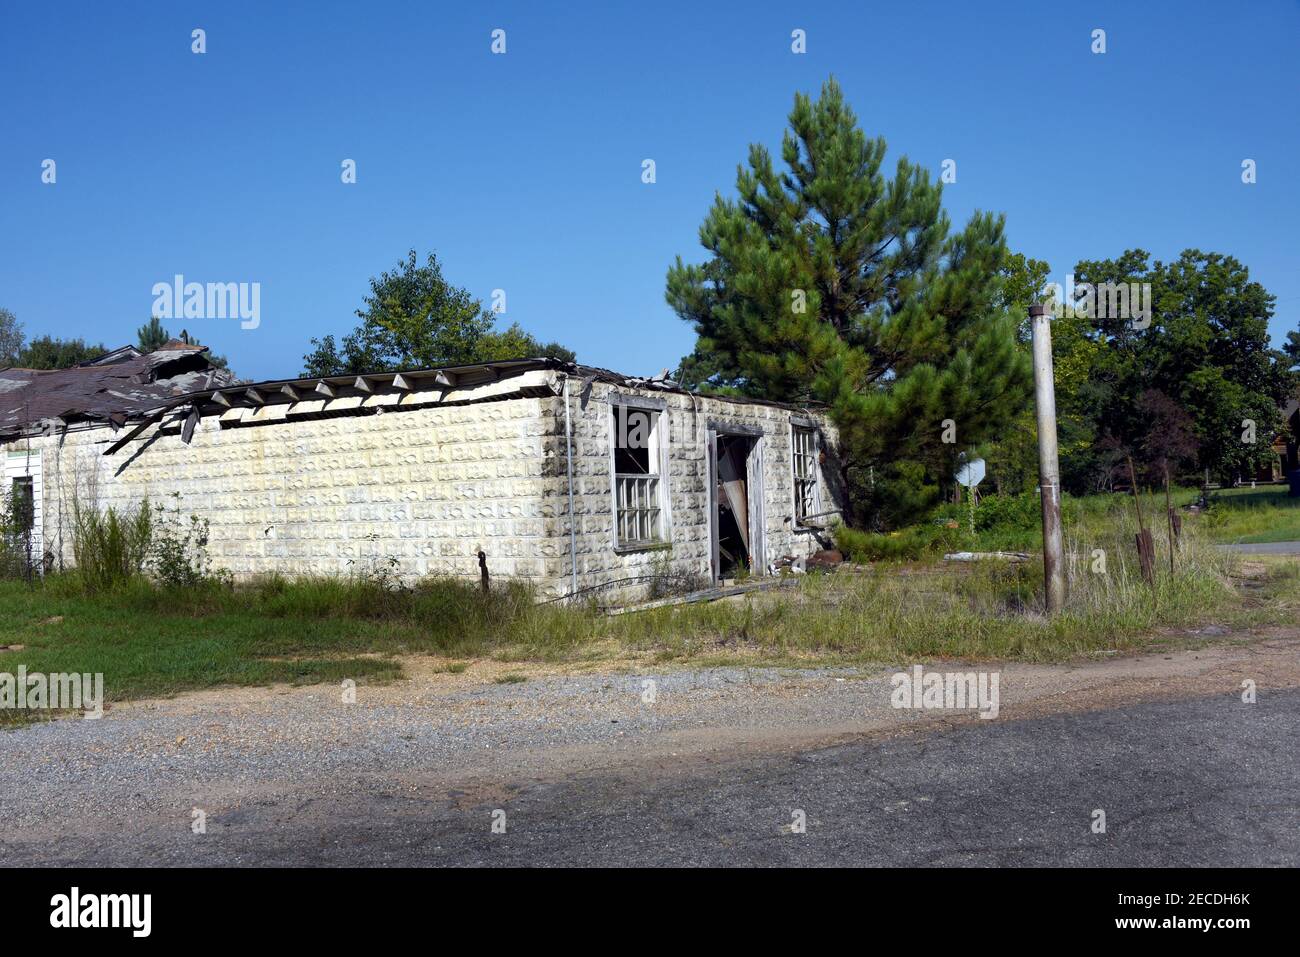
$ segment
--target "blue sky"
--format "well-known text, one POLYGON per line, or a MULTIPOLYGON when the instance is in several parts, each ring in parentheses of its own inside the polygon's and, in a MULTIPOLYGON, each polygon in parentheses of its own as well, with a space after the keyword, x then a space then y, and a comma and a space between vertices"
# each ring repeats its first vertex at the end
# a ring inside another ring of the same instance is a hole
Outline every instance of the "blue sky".
POLYGON ((0 28, 0 301, 35 335, 81 336, 115 346, 132 340, 153 306, 152 286, 178 273, 199 282, 260 282, 261 326, 243 331, 236 320, 173 321, 229 357, 238 374, 257 379, 297 375, 310 337, 350 330, 370 276, 395 265, 408 248, 437 251, 449 279, 486 300, 497 287, 507 292, 506 320, 575 347, 582 361, 636 374, 671 367, 693 345, 693 333, 663 303, 664 274, 674 255, 702 259, 696 231, 717 189, 729 194, 749 142, 778 144, 795 90, 814 91, 833 72, 870 135, 884 135, 891 150, 937 170, 947 157, 958 163, 944 203, 958 225, 976 208, 1006 212, 1011 247, 1050 262, 1060 283, 1074 263, 1141 247, 1166 260, 1188 246, 1234 254, 1279 298, 1275 340, 1300 318, 1300 123, 1300 7, 1295 3, 694 3, 439 4, 437 3, 57 3, 7 5, 0 28), (191 53, 191 29, 207 30, 207 53, 191 53), (1258 183, 1241 184, 1241 161, 1257 161, 1258 183), (357 184, 340 183, 340 163, 356 160, 357 184), (489 51, 494 28, 506 29, 506 55, 489 51), (1106 30, 1107 53, 1090 52, 1092 29, 1106 30), (57 183, 40 183, 45 158, 57 161, 57 183), (807 33, 807 54, 790 52, 795 28, 807 33), (645 158, 656 162, 657 183, 640 181, 645 158))

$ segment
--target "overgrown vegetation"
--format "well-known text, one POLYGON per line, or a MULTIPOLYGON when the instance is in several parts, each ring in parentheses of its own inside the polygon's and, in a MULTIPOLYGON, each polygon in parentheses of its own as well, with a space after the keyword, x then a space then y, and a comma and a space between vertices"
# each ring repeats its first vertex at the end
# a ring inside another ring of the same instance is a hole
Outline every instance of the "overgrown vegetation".
POLYGON ((33 563, 35 559, 33 553, 31 503, 18 500, 10 490, 0 489, 0 579, 30 579, 33 573, 33 563))
MULTIPOLYGON (((1041 548, 1041 511, 1036 491, 1018 495, 984 496, 973 509, 974 533, 970 531, 972 512, 967 502, 938 506, 925 524, 910 526, 893 533, 868 533, 842 527, 834 531, 836 545, 853 561, 921 560, 956 551, 1032 551, 1041 548)), ((1209 508, 1203 512, 1188 512, 1183 508, 1201 500, 1202 490, 1189 487, 1172 487, 1170 499, 1188 527, 1197 529, 1204 540, 1220 543, 1300 540, 1300 498, 1290 498, 1283 487, 1225 489, 1209 492, 1209 508)), ((1134 506, 1132 496, 1118 493, 1081 496, 1062 494, 1062 521, 1067 531, 1084 527, 1096 534, 1106 534, 1132 521, 1134 506)), ((1142 492, 1142 508, 1152 526, 1166 526, 1164 491, 1142 492)))
POLYGON ((91 593, 103 591, 125 583, 141 574, 151 546, 153 523, 153 515, 147 499, 139 504, 122 508, 109 507, 103 510, 75 495, 71 503, 73 556, 77 578, 84 589, 91 593))
MULTIPOLYGON (((447 672, 460 672, 468 658, 491 656, 503 661, 601 661, 637 656, 655 661, 852 664, 890 663, 922 656, 1043 661, 1146 647, 1172 629, 1212 621, 1231 626, 1295 621, 1300 585, 1294 565, 1278 566, 1271 577, 1246 589, 1232 576, 1235 557, 1212 547, 1197 528, 1188 528, 1178 549, 1175 574, 1162 561, 1154 590, 1142 582, 1132 544, 1135 525, 1124 515, 1085 508, 1067 536, 1069 597, 1064 614, 1048 620, 1039 611, 1041 571, 1037 563, 983 562, 965 566, 885 563, 802 577, 791 587, 705 604, 677 605, 610 617, 591 604, 537 604, 536 595, 522 585, 498 583, 485 595, 476 582, 429 580, 405 586, 382 574, 291 580, 276 576, 233 586, 210 577, 182 587, 138 574, 88 594, 80 574, 51 575, 40 585, 0 582, 0 645, 20 645, 20 651, 0 651, 0 670, 104 672, 109 701, 222 685, 393 679, 402 673, 396 655, 413 653, 445 656, 447 672)), ((1163 529, 1156 525, 1157 553, 1164 555, 1163 529)))
MULTIPOLYGON (((942 506, 927 524, 884 535, 837 529, 837 544, 858 564, 831 574, 807 574, 786 588, 705 604, 676 605, 609 617, 594 604, 543 603, 524 585, 498 582, 485 594, 476 581, 402 579, 397 560, 378 556, 359 561, 345 577, 289 579, 274 575, 237 585, 207 557, 208 526, 179 508, 145 503, 121 510, 74 507, 76 570, 32 582, 0 581, 0 671, 103 672, 110 702, 222 685, 393 679, 402 673, 397 654, 442 655, 447 673, 461 673, 470 658, 491 656, 504 661, 609 661, 634 656, 658 661, 851 664, 895 662, 920 656, 1043 661, 1150 646, 1178 628, 1212 621, 1231 626, 1294 622, 1300 597, 1296 563, 1279 564, 1246 587, 1234 574, 1235 556, 1215 547, 1214 540, 1287 527, 1300 538, 1300 502, 1271 489, 1216 492, 1209 512, 1189 515, 1169 570, 1167 524, 1148 517, 1159 561, 1154 588, 1142 580, 1133 543, 1136 527, 1131 498, 1115 495, 1064 499, 1069 600, 1061 616, 1041 615, 1039 562, 983 561, 961 566, 936 561, 945 550, 1033 550, 1038 543, 1038 503, 1035 495, 987 497, 976 506, 973 536, 965 506, 942 506)), ((1175 501, 1186 504, 1199 490, 1175 489, 1175 501)), ((1151 496, 1149 516, 1159 516, 1163 496, 1151 496)), ((9 712, 0 722, 31 719, 9 712)))
POLYGON ((207 548, 210 536, 210 522, 192 513, 186 521, 181 515, 179 493, 173 493, 174 504, 171 510, 160 504, 155 507, 146 563, 150 571, 163 586, 174 588, 192 588, 209 581, 230 584, 229 573, 221 569, 214 570, 207 548))

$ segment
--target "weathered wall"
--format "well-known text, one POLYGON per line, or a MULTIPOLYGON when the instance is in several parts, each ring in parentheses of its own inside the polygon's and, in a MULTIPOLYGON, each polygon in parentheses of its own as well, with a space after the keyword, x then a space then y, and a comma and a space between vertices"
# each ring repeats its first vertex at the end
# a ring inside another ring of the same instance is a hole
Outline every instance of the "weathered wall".
POLYGON ((34 495, 34 522, 31 540, 31 554, 33 562, 39 562, 44 552, 44 543, 42 539, 43 517, 43 494, 42 455, 39 447, 34 445, 31 439, 19 439, 6 443, 0 441, 0 494, 8 503, 15 480, 21 477, 31 478, 34 495))
MULTIPOLYGON (((137 441, 108 458, 101 453, 116 436, 103 429, 69 433, 61 446, 55 438, 36 439, 45 454, 47 535, 54 541, 60 504, 65 517, 73 494, 103 506, 130 506, 146 498, 207 519, 211 524, 210 552, 215 564, 241 577, 278 571, 288 574, 343 574, 394 556, 404 576, 447 575, 478 579, 477 551, 484 550, 492 574, 516 576, 543 584, 561 575, 543 525, 543 438, 550 406, 532 397, 463 406, 419 409, 223 429, 215 418, 204 418, 188 446, 174 433, 143 444, 137 441)), ((69 534, 62 535, 64 560, 72 561, 69 534)))
MULTIPOLYGON (((577 587, 581 590, 626 578, 654 575, 667 568, 673 575, 696 576, 706 585, 711 572, 710 517, 706 439, 709 424, 727 425, 761 431, 765 545, 765 554, 753 570, 762 575, 769 564, 788 556, 806 556, 830 543, 826 535, 795 527, 791 442, 791 417, 815 421, 830 453, 836 442, 835 432, 822 419, 776 407, 687 395, 631 389, 595 382, 584 408, 579 393, 581 379, 572 380, 569 405, 573 434, 573 465, 575 489, 577 587), (670 509, 669 548, 647 548, 617 552, 614 547, 614 502, 611 490, 610 454, 611 450, 610 405, 621 393, 662 398, 667 421, 668 497, 670 509)), ((565 578, 569 577, 569 532, 564 434, 564 399, 558 396, 546 418, 554 432, 547 457, 556 470, 545 486, 546 513, 553 516, 554 539, 563 547, 565 578)), ((839 500, 832 459, 819 468, 823 508, 832 510, 839 500)), ((631 583, 607 593, 627 601, 646 596, 647 584, 631 583)))
MULTIPOLYGON (((188 446, 175 430, 133 442, 111 456, 101 454, 118 436, 100 428, 30 440, 43 456, 45 541, 71 563, 69 516, 72 497, 101 506, 133 506, 146 498, 210 521, 212 562, 241 578, 264 573, 339 575, 396 557, 400 574, 409 579, 433 574, 478 579, 477 551, 484 550, 492 576, 524 578, 547 597, 569 593, 571 574, 564 398, 547 394, 540 398, 511 397, 457 406, 394 408, 384 412, 319 419, 304 415, 285 418, 285 406, 226 413, 248 421, 274 411, 266 423, 225 428, 216 417, 203 418, 188 446)), ((789 413, 787 409, 594 383, 584 408, 577 379, 571 381, 578 587, 668 570, 705 581, 710 573, 709 501, 704 433, 710 421, 761 430, 766 551, 755 572, 787 555, 806 555, 823 546, 813 532, 794 528, 789 413), (616 551, 613 546, 614 503, 611 495, 609 401, 618 393, 651 396, 665 404, 670 535, 666 548, 616 551)), ((602 595, 626 601, 646 595, 648 584, 632 584, 602 595)), ((302 409, 345 408, 382 398, 302 403, 302 409)), ((825 480, 834 474, 830 465, 823 470, 823 506, 832 508, 837 500, 825 480)), ((552 374, 546 382, 558 393, 564 376, 552 374)))

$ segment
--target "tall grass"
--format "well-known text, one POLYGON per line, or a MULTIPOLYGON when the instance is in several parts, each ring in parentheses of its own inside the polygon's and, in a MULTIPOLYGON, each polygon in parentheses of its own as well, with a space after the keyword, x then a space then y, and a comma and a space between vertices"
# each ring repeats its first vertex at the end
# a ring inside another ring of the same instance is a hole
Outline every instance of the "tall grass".
POLYGON ((689 656, 707 651, 874 661, 896 661, 921 656, 1058 660, 1097 652, 1138 647, 1161 629, 1243 613, 1242 598, 1230 576, 1235 560, 1186 527, 1175 551, 1175 571, 1170 573, 1164 524, 1150 525, 1156 545, 1156 580, 1153 588, 1141 578, 1135 543, 1136 525, 1130 514, 1119 509, 1076 521, 1067 544, 1067 602, 1061 614, 1049 617, 1043 613, 1041 562, 1035 558, 1023 564, 991 560, 959 566, 938 564, 902 566, 885 563, 828 576, 810 576, 796 589, 748 597, 742 602, 658 609, 622 617, 615 626, 621 640, 635 647, 689 656))
POLYGON ((153 530, 153 515, 147 499, 135 506, 118 509, 111 506, 103 510, 75 496, 72 501, 72 545, 77 577, 88 592, 99 592, 127 582, 141 574, 149 553, 153 530))

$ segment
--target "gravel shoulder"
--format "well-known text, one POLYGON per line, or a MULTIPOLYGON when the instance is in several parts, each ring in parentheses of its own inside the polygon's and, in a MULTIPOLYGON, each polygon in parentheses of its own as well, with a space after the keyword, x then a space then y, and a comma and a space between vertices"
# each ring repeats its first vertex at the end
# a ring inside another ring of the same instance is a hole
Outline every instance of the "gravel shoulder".
MULTIPOLYGON (((345 703, 340 688, 325 686, 217 690, 115 706, 99 720, 62 720, 0 733, 0 864, 130 864, 383 863, 395 860, 391 839, 370 845, 365 836, 431 810, 481 819, 524 795, 583 779, 661 782, 846 747, 955 734, 979 736, 994 726, 1210 696, 1239 695, 1243 680, 1254 680, 1261 696, 1300 686, 1300 631, 1276 629, 1249 636, 1212 635, 1213 645, 1163 654, 1052 666, 932 664, 934 671, 1000 670, 1000 716, 988 722, 971 713, 895 710, 890 704, 892 666, 867 670, 730 668, 567 673, 551 668, 479 662, 461 674, 447 674, 437 659, 404 659, 409 681, 357 688, 356 703, 345 703), (207 834, 195 835, 191 827, 195 808, 206 814, 207 834), (522 683, 494 683, 505 672, 526 675, 522 683)), ((420 827, 412 826, 407 844, 421 847, 420 827)))

